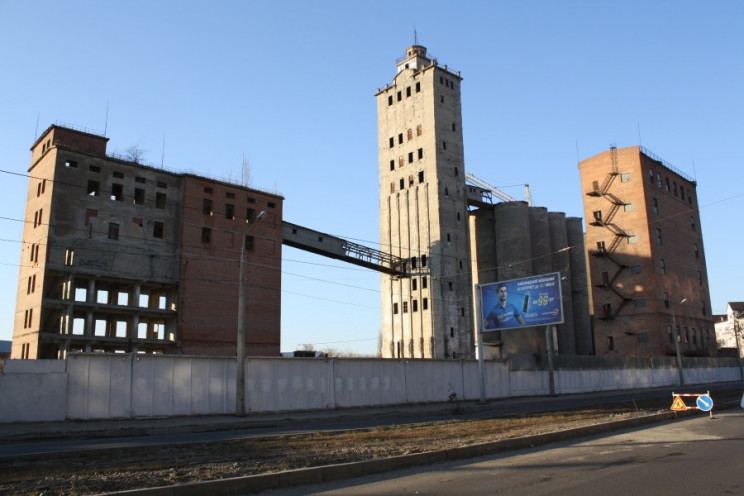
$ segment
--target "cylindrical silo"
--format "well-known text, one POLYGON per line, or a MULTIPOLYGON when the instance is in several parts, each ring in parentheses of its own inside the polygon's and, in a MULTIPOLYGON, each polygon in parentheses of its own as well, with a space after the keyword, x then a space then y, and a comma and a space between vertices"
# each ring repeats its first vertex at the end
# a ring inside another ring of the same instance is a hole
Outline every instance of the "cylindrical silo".
POLYGON ((529 222, 529 208, 526 202, 506 202, 495 205, 494 209, 496 240, 496 250, 498 266, 498 280, 505 280, 526 277, 532 274, 530 233, 528 228, 529 222))
POLYGON ((553 271, 552 266, 551 246, 548 213, 547 209, 543 207, 529 207, 531 253, 533 274, 545 274, 553 271))
POLYGON ((575 346, 573 316, 573 308, 571 286, 570 259, 568 251, 568 239, 566 219, 565 214, 561 212, 549 212, 548 217, 550 230, 551 248, 553 255, 552 271, 560 273, 564 323, 558 326, 558 350, 561 355, 574 355, 576 351, 575 346))
POLYGON ((473 255, 473 264, 472 271, 474 284, 484 284, 497 281, 497 269, 496 240, 493 207, 483 207, 470 213, 470 244, 473 255))
POLYGON ((576 349, 576 353, 580 355, 589 355, 593 353, 593 342, 591 328, 589 301, 589 284, 586 264, 584 239, 582 219, 578 217, 566 217, 568 241, 571 248, 569 253, 571 272, 570 278, 573 303, 574 336, 576 349))

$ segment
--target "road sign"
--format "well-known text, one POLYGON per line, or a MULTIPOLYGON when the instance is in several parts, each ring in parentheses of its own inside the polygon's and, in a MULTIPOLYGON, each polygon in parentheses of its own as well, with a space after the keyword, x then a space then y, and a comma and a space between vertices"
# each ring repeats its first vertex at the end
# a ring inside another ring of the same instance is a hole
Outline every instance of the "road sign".
POLYGON ((672 403, 671 410, 674 411, 683 411, 687 410, 687 407, 682 399, 679 395, 678 395, 674 397, 673 405, 672 403))
POLYGON ((708 412, 708 411, 712 410, 713 406, 713 400, 708 394, 704 394, 697 397, 696 404, 700 410, 708 412))

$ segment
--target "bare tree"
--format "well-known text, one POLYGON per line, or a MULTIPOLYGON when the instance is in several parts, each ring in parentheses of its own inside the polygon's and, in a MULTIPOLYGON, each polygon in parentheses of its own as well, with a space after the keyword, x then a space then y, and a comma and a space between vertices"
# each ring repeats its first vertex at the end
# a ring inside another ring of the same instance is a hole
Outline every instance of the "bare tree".
POLYGON ((126 160, 133 162, 137 164, 142 164, 146 150, 145 150, 138 144, 136 144, 131 146, 125 151, 124 156, 126 160))

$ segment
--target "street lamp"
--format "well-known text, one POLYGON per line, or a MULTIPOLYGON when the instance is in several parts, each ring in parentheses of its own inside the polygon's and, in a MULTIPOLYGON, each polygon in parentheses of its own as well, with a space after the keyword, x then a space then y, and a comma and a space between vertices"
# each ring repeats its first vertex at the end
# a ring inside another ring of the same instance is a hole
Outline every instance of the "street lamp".
MULTIPOLYGON (((677 330, 676 325, 675 313, 675 309, 673 306, 672 311, 672 329, 675 336, 674 340, 676 353, 676 358, 679 377, 680 386, 685 386, 684 377, 680 352, 679 345, 680 336, 677 330)), ((677 305, 680 305, 686 301, 687 301, 687 298, 683 298, 677 305)))
POLYGON ((237 361, 236 384, 236 416, 245 416, 245 373, 244 369, 245 351, 245 311, 246 289, 246 241, 247 233, 262 219, 266 216, 266 211, 261 211, 247 228, 244 234, 242 242, 240 261, 239 274, 238 315, 237 334, 237 361))

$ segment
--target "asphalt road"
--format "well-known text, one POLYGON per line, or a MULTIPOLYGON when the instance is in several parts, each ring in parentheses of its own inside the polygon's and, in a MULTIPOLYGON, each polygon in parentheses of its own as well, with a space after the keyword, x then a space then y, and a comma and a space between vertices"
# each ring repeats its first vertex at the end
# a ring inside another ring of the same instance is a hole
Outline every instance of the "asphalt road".
MULTIPOLYGON (((203 443, 250 438, 276 434, 291 434, 300 432, 341 430, 444 420, 448 418, 469 419, 557 410, 561 409, 594 407, 600 405, 638 402, 661 398, 671 403, 671 391, 691 391, 704 392, 707 387, 696 386, 685 388, 661 388, 641 390, 612 391, 555 397, 514 398, 494 401, 487 405, 463 405, 465 412, 451 416, 452 405, 420 405, 339 412, 316 412, 307 417, 300 413, 289 414, 285 413, 249 418, 240 423, 223 423, 216 417, 213 426, 189 425, 187 419, 141 420, 73 423, 80 426, 73 437, 63 435, 63 428, 70 427, 61 423, 47 425, 45 431, 35 424, 0 426, 0 462, 3 458, 34 455, 38 456, 90 451, 195 443, 203 443), (26 427, 37 434, 18 441, 6 442, 26 427), (185 425, 173 426, 168 424, 186 421, 185 425)), ((737 382, 716 384, 709 388, 717 395, 741 395, 742 384, 737 382)))
POLYGON ((264 492, 268 496, 282 496, 299 494, 360 496, 373 495, 453 495, 472 494, 576 496, 679 495, 701 495, 744 494, 744 412, 738 408, 714 414, 713 419, 704 414, 628 431, 559 443, 545 447, 474 459, 326 483, 264 492))

